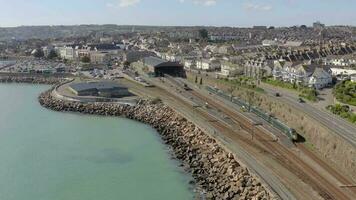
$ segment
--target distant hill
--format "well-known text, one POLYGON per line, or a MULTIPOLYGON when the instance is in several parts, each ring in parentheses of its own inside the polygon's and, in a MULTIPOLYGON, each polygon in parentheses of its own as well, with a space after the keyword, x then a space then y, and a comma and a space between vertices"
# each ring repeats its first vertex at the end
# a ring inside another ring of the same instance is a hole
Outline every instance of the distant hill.
POLYGON ((101 33, 110 34, 125 33, 135 31, 135 32, 150 31, 170 28, 168 27, 164 27, 142 26, 131 26, 127 25, 123 26, 115 25, 74 25, 72 26, 25 26, 6 28, 0 28, 0 41, 12 39, 23 40, 35 38, 36 39, 58 38, 65 37, 74 37, 87 36, 91 34, 96 34, 101 33))

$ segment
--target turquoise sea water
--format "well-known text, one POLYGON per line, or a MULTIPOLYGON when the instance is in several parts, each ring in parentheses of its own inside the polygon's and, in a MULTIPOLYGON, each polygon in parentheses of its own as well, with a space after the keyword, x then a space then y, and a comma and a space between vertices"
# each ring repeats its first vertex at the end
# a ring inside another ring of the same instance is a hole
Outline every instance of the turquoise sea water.
POLYGON ((18 84, 0 84, 0 200, 132 200, 177 200, 194 199, 188 184, 190 177, 180 171, 176 162, 172 161, 166 148, 161 142, 157 133, 150 127, 127 119, 90 116, 68 113, 62 113, 51 111, 41 107, 37 101, 38 94, 49 87, 18 84))

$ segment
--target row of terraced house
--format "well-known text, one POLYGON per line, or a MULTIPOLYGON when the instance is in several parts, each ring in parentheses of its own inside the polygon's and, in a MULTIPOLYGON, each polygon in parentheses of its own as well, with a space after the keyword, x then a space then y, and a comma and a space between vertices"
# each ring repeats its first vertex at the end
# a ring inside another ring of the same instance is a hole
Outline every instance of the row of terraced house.
POLYGON ((287 82, 294 84, 312 87, 317 89, 321 89, 326 87, 332 84, 332 72, 329 67, 315 64, 299 62, 289 62, 284 60, 266 61, 254 60, 250 60, 246 62, 244 69, 245 75, 251 77, 261 79, 259 78, 271 76, 276 80, 287 82))

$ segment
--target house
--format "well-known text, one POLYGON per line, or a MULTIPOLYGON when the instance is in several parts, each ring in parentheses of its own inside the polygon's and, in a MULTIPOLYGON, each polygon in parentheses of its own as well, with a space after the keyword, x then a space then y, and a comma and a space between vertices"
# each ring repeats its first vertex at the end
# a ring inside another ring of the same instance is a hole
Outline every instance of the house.
POLYGON ((224 77, 232 77, 237 75, 241 70, 239 70, 239 66, 237 64, 233 64, 233 63, 227 61, 223 61, 221 64, 221 72, 217 74, 220 75, 224 77))
POLYGON ((90 53, 90 62, 96 64, 104 64, 109 62, 111 58, 111 54, 110 56, 109 52, 103 51, 93 51, 91 52, 90 53))
POLYGON ((334 76, 341 76, 339 75, 343 76, 341 75, 345 76, 349 76, 353 74, 356 74, 356 69, 349 68, 337 67, 332 67, 330 68, 332 72, 333 77, 334 76))
POLYGON ((187 69, 191 69, 196 68, 196 61, 193 59, 185 59, 184 62, 184 68, 187 69))
POLYGON ((75 49, 71 46, 65 46, 61 47, 57 47, 55 48, 57 52, 57 53, 62 59, 73 60, 75 59, 75 49))
POLYGON ((354 74, 350 76, 350 78, 351 82, 352 82, 356 83, 356 74, 354 74))
POLYGON ((130 62, 128 63, 136 62, 146 57, 153 56, 155 56, 155 53, 148 51, 128 51, 124 56, 124 60, 130 62))
POLYGON ((315 68, 314 72, 313 73, 309 78, 308 85, 310 87, 312 87, 316 89, 321 89, 328 86, 332 83, 332 78, 331 74, 327 72, 327 71, 322 68, 315 68))
POLYGON ((266 39, 262 41, 262 45, 265 46, 276 46, 280 44, 277 40, 268 40, 266 39))
POLYGON ((221 67, 220 61, 216 59, 201 59, 196 62, 196 68, 201 70, 208 71, 215 71, 220 69, 221 67))
POLYGON ((325 61, 325 64, 337 66, 343 67, 347 67, 353 64, 356 64, 356 59, 352 59, 338 58, 333 58, 335 59, 330 59, 325 61))
POLYGON ((232 45, 225 45, 218 47, 218 53, 221 54, 232 54, 234 51, 234 49, 232 45))
POLYGON ((275 61, 274 63, 273 76, 275 80, 280 80, 286 82, 295 83, 299 85, 304 85, 309 87, 313 87, 317 89, 321 89, 331 84, 332 82, 332 73, 330 68, 324 66, 320 66, 311 64, 307 64, 295 62, 275 61))
POLYGON ((272 74, 273 68, 273 64, 271 61, 263 60, 248 60, 244 65, 244 72, 245 76, 251 77, 254 78, 270 76, 272 74))

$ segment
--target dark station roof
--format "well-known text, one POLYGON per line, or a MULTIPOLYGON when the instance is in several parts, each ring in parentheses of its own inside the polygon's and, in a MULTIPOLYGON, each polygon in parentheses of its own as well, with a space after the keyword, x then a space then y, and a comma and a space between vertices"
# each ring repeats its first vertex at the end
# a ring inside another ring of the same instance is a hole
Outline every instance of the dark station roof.
POLYGON ((166 67, 173 66, 177 67, 175 66, 182 66, 179 63, 175 62, 170 62, 157 57, 151 56, 143 58, 143 62, 146 66, 147 65, 155 67, 160 67, 164 65, 166 67))

